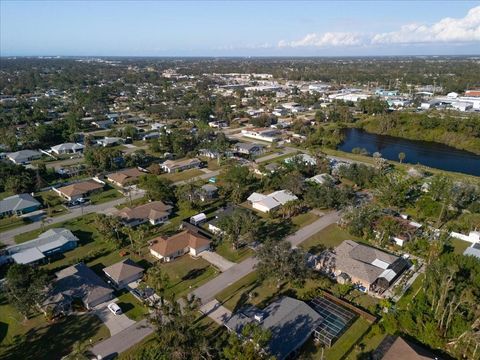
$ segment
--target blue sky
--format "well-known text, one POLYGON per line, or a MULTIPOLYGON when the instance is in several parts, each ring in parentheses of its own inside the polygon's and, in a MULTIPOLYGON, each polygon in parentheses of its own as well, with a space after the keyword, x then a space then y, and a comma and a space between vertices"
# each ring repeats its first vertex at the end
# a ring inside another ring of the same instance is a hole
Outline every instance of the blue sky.
POLYGON ((160 1, 34 1, 0 0, 0 52, 2 56, 20 55, 179 56, 301 56, 471 54, 480 54, 480 1, 370 1, 353 1, 349 2, 329 1, 189 1, 168 2, 160 1))

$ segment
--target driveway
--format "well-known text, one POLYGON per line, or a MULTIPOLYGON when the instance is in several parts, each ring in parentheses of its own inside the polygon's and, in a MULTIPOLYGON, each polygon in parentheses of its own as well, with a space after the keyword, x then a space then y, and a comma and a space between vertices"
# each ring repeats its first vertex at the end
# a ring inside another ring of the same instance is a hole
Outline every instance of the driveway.
POLYGON ((107 305, 112 302, 117 302, 119 299, 115 299, 109 302, 101 304, 95 307, 93 313, 107 326, 110 331, 111 336, 117 334, 135 324, 135 321, 131 320, 125 314, 117 315, 113 314, 108 308, 107 305))
MULTIPOLYGON (((243 277, 254 271, 257 261, 253 256, 237 264, 236 264, 215 278, 199 287, 193 291, 193 294, 201 300, 202 304, 206 304, 214 300, 215 296, 225 288, 239 280, 243 277)), ((300 229, 295 233, 287 237, 286 240, 290 242, 294 248, 311 236, 322 230, 328 226, 337 222, 340 218, 339 212, 332 212, 325 215, 311 224, 300 229)))
POLYGON ((232 316, 232 312, 219 303, 217 300, 213 300, 208 303, 204 305, 199 310, 204 314, 209 317, 220 325, 224 325, 224 323, 232 316))
POLYGON ((224 272, 236 264, 228 260, 216 253, 211 251, 204 251, 199 254, 199 256, 206 260, 210 263, 215 266, 222 272, 224 272))
POLYGON ((154 329, 148 322, 146 318, 128 327, 107 339, 93 346, 92 351, 97 357, 100 356, 104 359, 110 359, 123 352, 143 340, 144 338, 153 333, 154 329))

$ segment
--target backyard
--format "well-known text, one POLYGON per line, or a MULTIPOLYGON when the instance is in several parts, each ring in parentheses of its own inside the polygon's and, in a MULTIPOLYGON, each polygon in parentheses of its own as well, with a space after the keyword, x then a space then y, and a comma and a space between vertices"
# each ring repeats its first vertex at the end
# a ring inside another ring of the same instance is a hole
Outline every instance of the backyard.
POLYGON ((322 346, 317 346, 311 338, 302 348, 301 353, 314 360, 326 359, 331 360, 339 360, 344 359, 347 354, 354 349, 355 345, 370 328, 370 323, 361 317, 358 317, 355 321, 340 337, 333 345, 331 348, 324 348, 322 352, 322 346))

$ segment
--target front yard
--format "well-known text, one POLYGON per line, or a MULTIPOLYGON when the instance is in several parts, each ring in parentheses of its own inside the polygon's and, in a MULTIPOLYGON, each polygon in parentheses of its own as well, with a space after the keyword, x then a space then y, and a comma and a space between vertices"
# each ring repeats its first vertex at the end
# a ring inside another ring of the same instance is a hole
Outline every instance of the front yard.
POLYGON ((307 251, 314 254, 318 254, 326 248, 332 248, 338 246, 342 241, 347 240, 359 240, 357 237, 353 236, 347 231, 335 224, 333 224, 328 226, 322 230, 301 243, 301 247, 307 251))
POLYGON ((234 250, 231 244, 224 241, 219 244, 215 249, 215 252, 226 259, 233 262, 240 262, 253 255, 254 251, 250 248, 246 246, 239 249, 234 250))
POLYGON ((159 266, 169 275, 170 285, 165 294, 168 296, 174 295, 177 299, 189 293, 199 286, 205 283, 218 275, 218 271, 204 259, 200 258, 193 258, 187 254, 168 263, 164 263, 159 266))
POLYGON ((7 360, 15 360, 19 359, 26 360, 48 360, 56 358, 60 358, 64 355, 68 354, 73 344, 77 341, 95 343, 110 336, 108 329, 96 316, 88 314, 68 316, 52 324, 47 323, 43 315, 38 315, 27 320, 13 307, 6 303, 6 299, 2 295, 0 298, 0 341, 2 346, 0 348, 0 358, 7 360))
POLYGON ((123 196, 117 189, 112 187, 109 185, 107 185, 104 191, 89 196, 90 202, 92 204, 96 205, 118 199, 123 197, 123 196))
POLYGON ((118 300, 117 304, 119 305, 125 315, 132 320, 137 321, 141 320, 147 316, 149 312, 147 307, 142 304, 139 300, 128 291, 123 289, 114 294, 117 296, 118 300))
POLYGON ((175 173, 169 173, 160 175, 160 177, 162 177, 170 180, 174 182, 189 180, 205 173, 199 169, 190 169, 188 170, 187 170, 175 173))

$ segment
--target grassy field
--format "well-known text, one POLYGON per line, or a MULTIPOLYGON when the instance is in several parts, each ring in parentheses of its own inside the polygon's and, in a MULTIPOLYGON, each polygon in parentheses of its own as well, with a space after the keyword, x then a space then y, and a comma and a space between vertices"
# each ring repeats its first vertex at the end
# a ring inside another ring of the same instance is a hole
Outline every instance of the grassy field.
MULTIPOLYGON (((331 348, 325 348, 323 352, 323 359, 328 360, 339 360, 344 359, 347 354, 354 348, 354 346, 364 334, 368 331, 370 324, 363 318, 359 317, 339 339, 335 342, 331 348)), ((322 350, 321 346, 315 344, 311 338, 304 346, 301 350, 301 354, 302 354, 313 360, 322 359, 322 350)))
POLYGON ((216 299, 220 302, 227 308, 233 311, 243 306, 247 303, 261 307, 265 306, 274 298, 281 295, 287 295, 302 298, 304 294, 317 287, 318 283, 316 280, 308 279, 302 287, 296 288, 283 282, 278 288, 276 282, 268 280, 262 281, 259 277, 257 272, 252 272, 231 285, 216 295, 216 299))
POLYGON ((328 226, 319 232, 302 242, 300 246, 307 251, 314 253, 319 253, 325 248, 329 248, 338 246, 342 241, 347 240, 357 240, 359 239, 351 235, 345 230, 341 228, 335 224, 333 224, 328 226))
POLYGON ((314 222, 318 219, 319 219, 319 216, 311 212, 307 212, 307 213, 300 214, 295 216, 291 218, 292 223, 294 224, 296 228, 300 228, 308 225, 314 222))
POLYGON ((467 247, 471 246, 471 243, 458 239, 452 239, 451 242, 454 249, 454 253, 459 254, 463 254, 463 253, 467 247))
POLYGON ((0 232, 8 231, 8 230, 28 224, 30 222, 26 219, 15 216, 10 216, 12 217, 2 218, 0 220, 0 232))
POLYGON ((118 190, 108 185, 105 188, 105 190, 99 193, 95 194, 93 194, 89 197, 91 204, 97 205, 117 199, 122 198, 123 196, 118 190))
POLYGON ((240 249, 233 250, 231 244, 223 242, 215 248, 215 252, 230 261, 235 262, 240 262, 245 259, 253 255, 254 254, 253 250, 248 247, 244 247, 240 249))
POLYGON ((148 313, 148 308, 145 306, 136 298, 128 291, 122 290, 118 292, 117 291, 116 295, 118 299, 117 303, 120 307, 125 315, 134 321, 138 321, 144 319, 148 313))
POLYGON ((107 339, 110 335, 107 327, 95 316, 88 314, 76 316, 70 316, 52 324, 47 323, 43 315, 38 315, 27 320, 14 308, 5 302, 5 298, 0 296, 0 358, 7 360, 15 360, 19 359, 26 360, 48 360, 58 358, 67 354, 75 341, 89 342, 90 340, 94 343, 102 339, 107 339))
POLYGON ((205 260, 201 258, 194 259, 188 254, 174 260, 171 262, 161 264, 161 268, 167 273, 170 279, 171 285, 166 291, 167 295, 175 295, 176 298, 182 297, 209 280, 215 277, 219 272, 205 260))
POLYGON ((417 293, 417 292, 423 285, 423 280, 425 275, 423 273, 418 276, 410 287, 400 299, 397 303, 398 308, 408 308, 412 300, 417 293))
POLYGON ((159 176, 170 180, 174 182, 189 180, 200 175, 204 174, 204 172, 199 169, 191 169, 180 172, 165 174, 159 176))

